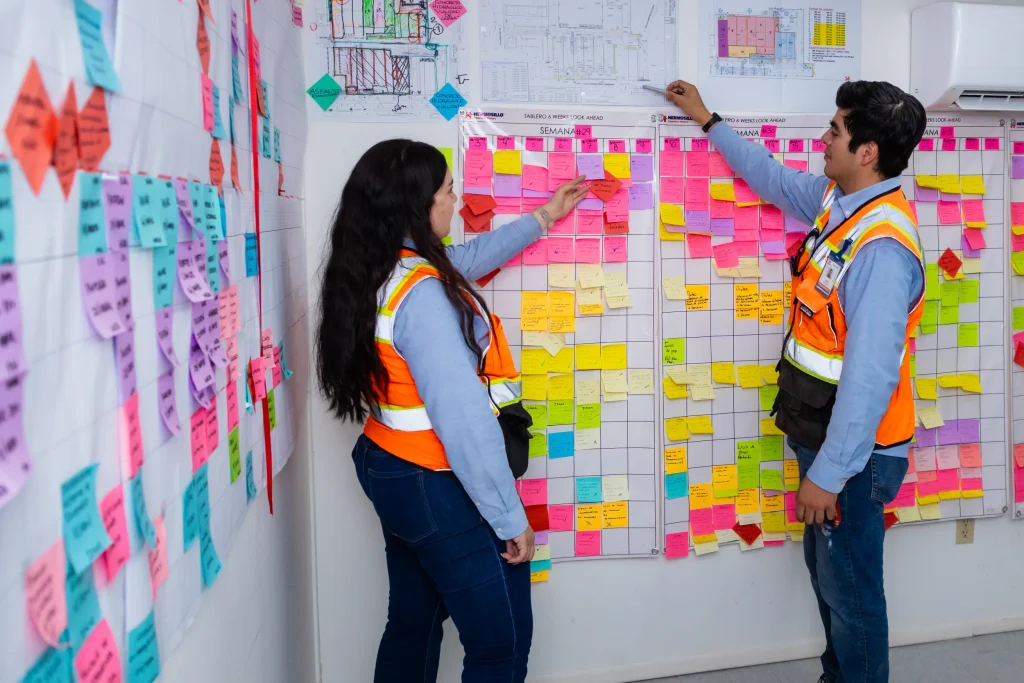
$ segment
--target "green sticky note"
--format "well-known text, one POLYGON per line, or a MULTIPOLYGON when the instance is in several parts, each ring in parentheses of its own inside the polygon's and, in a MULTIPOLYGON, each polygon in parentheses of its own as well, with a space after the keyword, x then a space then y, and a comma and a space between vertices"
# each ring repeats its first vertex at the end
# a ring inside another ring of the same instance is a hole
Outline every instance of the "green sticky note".
POLYGON ((686 362, 685 357, 685 338, 667 338, 663 340, 663 363, 667 365, 672 364, 681 364, 686 362))
POLYGON ((957 306, 960 302, 960 281, 942 282, 939 287, 940 295, 940 304, 942 307, 957 306))
POLYGON ((574 402, 571 398, 566 400, 550 400, 548 406, 548 421, 550 425, 569 425, 573 424, 573 414, 574 402))
POLYGON ((341 86, 326 72, 319 80, 307 89, 307 93, 324 112, 331 106, 338 97, 342 91, 341 86))
POLYGON ((979 346, 979 323, 961 323, 958 328, 958 334, 957 341, 958 347, 974 347, 979 346))
POLYGON ((453 155, 453 151, 451 147, 438 147, 437 149, 443 154, 446 160, 449 170, 453 169, 453 163, 452 159, 453 155))
POLYGON ((939 324, 955 324, 959 323, 959 305, 954 306, 940 306, 939 311, 939 324))
POLYGON ((785 482, 785 491, 797 491, 799 488, 799 484, 800 484, 799 480, 790 480, 785 482))
POLYGON ((275 429, 277 425, 276 416, 276 405, 275 401, 274 390, 272 389, 267 392, 266 398, 269 418, 270 430, 275 429))
POLYGON ((920 325, 923 334, 933 334, 937 331, 938 315, 938 311, 939 307, 937 301, 925 301, 920 325))
POLYGON ((916 354, 910 354, 910 375, 912 378, 917 376, 916 369, 916 354))
POLYGON ((759 483, 760 446, 758 440, 736 441, 736 454, 738 486, 739 490, 757 488, 759 483))
POLYGON ((760 458, 761 462, 772 461, 783 461, 783 442, 781 436, 765 436, 759 438, 760 446, 760 458))
POLYGON ((767 490, 780 491, 784 490, 784 482, 782 470, 769 467, 762 467, 760 473, 761 488, 767 490))
POLYGON ((444 237, 443 236, 442 241, 443 245, 448 246, 452 245, 452 239, 451 235, 448 235, 444 237))
POLYGON ((939 287, 939 269, 937 264, 926 264, 925 292, 925 300, 937 300, 940 298, 939 287))
POLYGON ((760 410, 767 411, 773 410, 772 409, 775 399, 779 391, 778 385, 766 385, 759 387, 759 394, 760 410))
POLYGON ((579 429, 584 429, 599 428, 601 421, 601 403, 594 404, 578 404, 576 407, 576 427, 579 429))
POLYGON ((734 498, 738 495, 738 490, 734 489, 715 489, 714 492, 713 497, 717 499, 720 498, 734 498))
POLYGON ((547 436, 546 432, 531 431, 531 438, 529 444, 528 457, 540 457, 548 455, 547 436))
POLYGON ((979 293, 980 281, 973 279, 966 279, 958 281, 960 286, 960 303, 979 303, 979 293))
POLYGON ((547 421, 547 405, 544 403, 529 403, 523 402, 523 407, 531 416, 533 420, 533 429, 546 429, 548 424, 547 421))
POLYGON ((233 483, 237 480, 241 472, 241 463, 239 439, 239 428, 236 426, 229 434, 229 454, 230 476, 230 482, 233 483))
POLYGON ((1024 274, 1024 251, 1011 253, 1011 264, 1016 274, 1024 274))
POLYGON ((1013 331, 1019 331, 1024 330, 1024 307, 1013 307, 1012 312, 1012 317, 1013 331))

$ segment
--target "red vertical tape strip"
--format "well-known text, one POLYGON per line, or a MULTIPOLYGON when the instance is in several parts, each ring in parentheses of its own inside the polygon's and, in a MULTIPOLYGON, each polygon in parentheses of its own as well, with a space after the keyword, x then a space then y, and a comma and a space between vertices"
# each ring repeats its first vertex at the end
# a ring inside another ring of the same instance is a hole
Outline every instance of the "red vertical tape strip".
MULTIPOLYGON (((263 329, 262 316, 262 270, 261 247, 258 132, 258 109, 256 89, 263 86, 257 82, 254 55, 254 35, 251 14, 251 0, 246 0, 246 26, 249 73, 250 95, 249 99, 253 180, 253 189, 255 216, 255 229, 258 263, 260 267, 257 273, 257 286, 259 331, 260 335, 263 329)), ((262 400, 263 428, 265 443, 265 464, 269 510, 273 515, 273 460, 268 403, 266 397, 262 400)))

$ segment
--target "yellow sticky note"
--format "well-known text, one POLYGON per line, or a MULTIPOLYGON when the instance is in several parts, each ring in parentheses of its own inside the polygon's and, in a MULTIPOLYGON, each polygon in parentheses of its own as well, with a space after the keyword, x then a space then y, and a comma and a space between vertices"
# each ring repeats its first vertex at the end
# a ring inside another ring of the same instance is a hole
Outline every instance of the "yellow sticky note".
POLYGON ((780 290, 760 290, 759 315, 759 324, 781 324, 783 317, 783 292, 780 290))
POLYGON ((759 365, 742 365, 737 368, 737 373, 739 380, 740 386, 744 388, 757 388, 762 386, 762 382, 761 369, 759 365))
POLYGON ((976 393, 982 393, 982 387, 979 374, 973 373, 961 373, 959 376, 960 384, 960 388, 967 392, 976 393))
POLYGON ((548 311, 548 315, 552 317, 559 316, 567 316, 572 317, 574 314, 575 292, 552 291, 548 293, 549 298, 548 311))
POLYGON ((939 185, 937 177, 933 175, 916 175, 915 178, 916 184, 920 187, 925 188, 938 189, 939 185))
POLYGON ((780 512, 785 512, 785 495, 766 496, 762 491, 761 498, 761 509, 763 513, 780 512))
POLYGON ((765 532, 780 533, 785 532, 786 528, 785 515, 785 512, 762 512, 762 527, 765 532))
POLYGON ((604 287, 605 295, 609 299, 615 297, 625 297, 629 295, 629 291, 626 279, 626 271, 610 271, 604 273, 604 279, 605 283, 604 287))
POLYGON ((693 545, 694 549, 694 554, 698 556, 714 553, 719 551, 719 546, 717 540, 713 540, 706 542, 698 542, 695 540, 693 545))
POLYGON ((714 433, 711 416, 707 415, 693 416, 687 418, 687 425, 690 432, 694 434, 709 435, 714 433))
POLYGON ((628 475, 606 475, 602 477, 602 500, 606 502, 609 501, 623 501, 628 500, 629 496, 628 481, 628 475))
POLYGON ((595 404, 600 402, 600 380, 595 379, 589 380, 579 379, 576 383, 576 389, 577 399, 580 404, 595 404))
POLYGON ((697 401, 714 400, 715 396, 714 390, 711 385, 700 385, 694 384, 689 387, 690 394, 690 398, 697 401))
POLYGON ((686 417, 674 417, 665 420, 666 437, 670 441, 679 441, 688 440, 690 436, 686 417))
POLYGON ((628 372, 628 393, 633 394, 654 394, 654 387, 653 370, 647 369, 630 369, 628 372))
POLYGON ((442 153, 445 158, 447 165, 449 169, 453 169, 453 149, 450 147, 438 147, 437 149, 442 153))
POLYGON ((631 177, 629 155, 622 153, 606 153, 604 156, 604 169, 619 179, 628 179, 631 177))
POLYGON ((498 150, 493 153, 493 169, 495 173, 517 175, 522 175, 521 152, 518 150, 498 150))
POLYGON ((631 298, 627 295, 618 297, 612 296, 606 296, 606 299, 609 309, 619 309, 632 306, 631 298))
POLYGON ((710 185, 710 190, 711 198, 720 201, 729 201, 734 202, 735 198, 734 187, 733 183, 712 182, 710 185))
POLYGON ((665 458, 666 474, 672 474, 686 472, 688 471, 687 450, 685 446, 676 446, 672 447, 666 447, 665 452, 665 458))
POLYGON ((937 400, 936 385, 936 379, 917 377, 915 383, 919 400, 921 399, 937 400))
POLYGON ((548 319, 550 332, 559 334, 575 332, 575 317, 571 315, 569 316, 553 316, 548 319))
POLYGON ((607 344, 602 346, 601 357, 601 370, 623 370, 627 368, 626 343, 618 343, 616 344, 607 344))
POLYGON ((937 406, 928 406, 923 408, 918 408, 917 413, 918 417, 925 428, 932 429, 940 427, 945 424, 937 406))
POLYGON ((688 394, 686 385, 677 384, 669 377, 663 377, 663 390, 666 398, 673 400, 687 398, 688 394))
POLYGON ((602 504, 581 504, 576 506, 576 529, 579 531, 600 530, 602 523, 602 504))
POLYGON ((760 365, 762 377, 766 384, 773 385, 777 384, 779 373, 776 369, 776 365, 773 364, 760 365))
POLYGON ((900 524, 920 521, 921 517, 918 509, 915 503, 913 506, 899 507, 896 511, 900 524))
POLYGON ((602 370, 601 375, 602 387, 605 393, 628 393, 628 382, 625 370, 602 370))
POLYGON ((709 310, 710 306, 710 285, 691 285, 685 285, 686 291, 686 307, 687 311, 709 310))
MULTIPOLYGON (((586 289, 603 287, 605 283, 603 271, 601 264, 577 264, 576 268, 578 271, 577 275, 581 286, 586 289)), ((570 269, 573 266, 569 265, 570 269)))
POLYGON ((601 430, 598 428, 589 428, 587 429, 576 429, 574 432, 574 447, 576 451, 585 450, 591 450, 600 448, 600 434, 601 430))
POLYGON ((739 283, 734 285, 734 298, 735 320, 741 320, 756 319, 758 316, 758 301, 759 297, 757 284, 745 284, 739 283))
POLYGON ((685 226, 685 220, 683 212, 683 206, 672 204, 661 203, 659 206, 659 213, 661 221, 668 225, 681 226, 685 226))
POLYGON ((560 375, 552 375, 548 377, 548 398, 554 400, 561 400, 572 399, 574 396, 574 376, 571 374, 564 374, 560 375))
POLYGON ((574 368, 573 366, 574 360, 574 350, 570 347, 565 347, 559 351, 559 353, 550 359, 547 364, 548 372, 557 373, 572 373, 574 368))
POLYGON ((937 176, 938 189, 942 192, 953 194, 959 194, 961 191, 959 175, 954 174, 941 174, 937 176))
POLYGON ((547 386, 548 384, 546 375, 524 375, 522 377, 522 398, 528 400, 547 400, 547 386))
POLYGON ((759 497, 758 493, 759 489, 754 488, 739 490, 737 494, 736 507, 737 514, 751 514, 760 512, 759 497))
POLYGON ((523 348, 521 355, 522 375, 546 375, 549 371, 549 362, 553 358, 544 348, 523 348))
POLYGON ((736 383, 734 363, 728 362, 717 362, 712 364, 712 377, 714 382, 721 384, 728 384, 733 385, 736 383))
POLYGON ((918 509, 922 520, 937 520, 941 519, 941 515, 938 503, 933 503, 920 505, 918 509))
POLYGON ((548 286, 553 287, 571 289, 575 288, 575 270, 573 264, 550 264, 548 267, 548 286))
POLYGON ((684 366, 674 366, 672 367, 666 367, 665 372, 674 383, 681 385, 693 384, 693 378, 684 366))
POLYGON ((734 497, 737 493, 738 478, 736 465, 718 465, 712 467, 712 480, 715 498, 734 497))
POLYGON ((546 332, 548 329, 548 317, 532 316, 520 318, 520 329, 523 331, 529 331, 546 332))
POLYGON ((738 260, 739 263, 737 268, 740 277, 753 278, 759 278, 763 276, 759 268, 759 262, 758 258, 752 257, 739 257, 738 260))
POLYGON ((535 546, 535 553, 533 559, 535 561, 551 560, 550 547, 548 544, 539 544, 535 546))
POLYGON ((603 528, 623 528, 628 527, 628 501, 622 499, 621 501, 605 502, 603 506, 603 511, 604 519, 603 528))
POLYGON ((984 178, 980 175, 969 175, 967 176, 962 176, 960 180, 960 185, 962 194, 981 195, 985 194, 984 178))
POLYGON ((522 334, 522 340, 523 346, 540 346, 547 350, 550 355, 555 356, 565 345, 565 339, 563 334, 554 334, 547 332, 525 331, 522 334))
POLYGON ((774 418, 768 417, 760 420, 760 429, 762 435, 783 435, 783 433, 775 424, 774 418))
POLYGON ((576 370, 597 370, 601 369, 601 348, 600 344, 581 344, 576 346, 576 370))
POLYGON ((713 493, 712 484, 707 483, 703 484, 690 484, 690 509, 705 509, 713 506, 713 493))
POLYGON ((545 570, 534 572, 530 572, 530 579, 531 583, 535 583, 546 582, 549 580, 549 576, 550 570, 545 570))
POLYGON ((955 374, 946 374, 944 375, 939 375, 937 379, 938 386, 942 388, 958 388, 960 384, 959 376, 955 374))
POLYGON ((548 292, 525 291, 521 293, 521 318, 527 318, 546 317, 549 315, 548 292))
POLYGON ((662 279, 663 288, 665 292, 666 298, 670 300, 686 300, 687 294, 685 282, 683 277, 675 276, 667 276, 662 279))
POLYGON ((659 238, 663 241, 685 241, 685 232, 672 232, 668 231, 664 223, 659 219, 659 238))

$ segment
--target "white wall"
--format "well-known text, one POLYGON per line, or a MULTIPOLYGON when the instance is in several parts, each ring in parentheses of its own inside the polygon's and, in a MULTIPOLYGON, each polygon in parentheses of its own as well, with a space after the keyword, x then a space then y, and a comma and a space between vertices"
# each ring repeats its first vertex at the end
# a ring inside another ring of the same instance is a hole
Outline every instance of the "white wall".
MULTIPOLYGON (((533 587, 535 633, 530 663, 531 681, 621 681, 817 655, 824 643, 799 544, 740 556, 735 546, 715 555, 672 562, 660 558, 557 563, 550 582, 533 587)), ((377 643, 386 619, 387 580, 379 522, 354 477, 349 454, 359 430, 329 416, 313 387, 312 426, 321 672, 324 683, 371 680, 377 643)), ((897 645, 1024 627, 1024 594, 1015 588, 1014 568, 1024 565, 1024 526, 1003 518, 977 521, 975 544, 955 547, 953 523, 894 530, 887 544, 886 573, 892 642, 897 645)), ((385 124, 315 124, 310 125, 306 161, 306 210, 309 257, 311 325, 315 325, 316 282, 332 213, 350 169, 362 151, 379 140, 404 136, 447 147, 455 144, 456 126, 443 123, 396 129, 385 124)), ((863 0, 864 52, 862 78, 887 81, 909 88, 910 11, 926 3, 913 0, 863 0)), ((696 79, 696 0, 680 0, 680 78, 696 79)), ((439 681, 458 681, 461 652, 454 629, 448 624, 439 681)), ((473 34, 469 54, 477 54, 473 34)))

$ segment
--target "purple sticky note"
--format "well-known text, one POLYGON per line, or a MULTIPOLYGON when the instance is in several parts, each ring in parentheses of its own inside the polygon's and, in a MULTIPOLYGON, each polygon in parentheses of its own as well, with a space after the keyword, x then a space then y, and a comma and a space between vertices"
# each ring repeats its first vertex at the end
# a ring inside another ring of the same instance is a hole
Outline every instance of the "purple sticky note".
POLYGON ((209 408, 214 402, 216 396, 215 383, 201 390, 197 389, 190 376, 189 383, 190 392, 194 400, 205 408, 209 408))
POLYGON ((174 367, 178 367, 180 363, 176 356, 173 344, 173 306, 168 306, 155 312, 157 341, 159 347, 167 361, 174 367))
POLYGON ((0 382, 0 406, 2 406, 2 419, 0 419, 0 510, 18 493, 27 481, 32 471, 32 465, 28 450, 25 444, 22 416, 24 376, 18 375, 0 382))
POLYGON ((491 187, 479 187, 467 186, 463 188, 463 194, 486 195, 492 195, 491 187))
POLYGON ((960 419, 958 427, 958 435, 960 443, 980 443, 980 420, 976 419, 960 419))
POLYGON ((948 420, 944 425, 937 428, 936 435, 937 445, 951 445, 959 443, 958 420, 948 420))
POLYGON ((710 225, 711 233, 716 236, 735 236, 735 223, 733 218, 712 218, 710 221, 710 225))
POLYGON ((215 372, 212 364, 207 356, 203 351, 193 335, 190 345, 190 355, 189 368, 190 380, 197 391, 201 391, 215 383, 215 372))
POLYGON ((20 299, 16 269, 13 264, 0 267, 0 311, 4 312, 0 320, 0 380, 6 380, 22 375, 26 368, 23 349, 22 322, 20 310, 20 299))
POLYGON ((134 330, 134 321, 131 303, 131 283, 128 250, 110 251, 113 272, 114 302, 125 330, 134 330))
POLYGON ((524 189, 521 195, 525 198, 551 198, 554 193, 550 191, 538 191, 534 190, 524 189))
POLYGON ((224 280, 222 283, 222 289, 226 288, 230 282, 231 278, 230 266, 228 253, 227 240, 220 240, 218 243, 218 257, 221 270, 224 276, 224 280))
POLYGON ((932 188, 923 188, 915 184, 914 195, 915 200, 922 202, 937 202, 939 198, 939 193, 938 189, 932 188))
POLYGON ((599 154, 579 154, 576 158, 577 172, 581 175, 585 175, 588 180, 597 180, 604 179, 603 155, 599 154))
POLYGON ((583 210, 587 210, 604 211, 604 203, 599 198, 593 197, 595 198, 585 198, 579 202, 576 209, 583 210))
POLYGON ((630 160, 630 165, 631 179, 635 182, 639 182, 652 181, 654 176, 654 157, 651 155, 631 155, 630 160))
MULTIPOLYGON (((116 294, 113 283, 114 271, 112 260, 114 254, 108 253, 84 256, 79 259, 81 297, 86 313, 96 332, 105 339, 109 339, 126 330, 115 303, 116 294)), ((9 274, 13 281, 13 266, 6 266, 1 271, 9 274)))
POLYGON ((544 545, 548 544, 548 531, 536 531, 535 534, 535 544, 540 545, 544 545))
POLYGON ((188 182, 182 178, 174 181, 176 199, 178 204, 179 212, 179 241, 187 241, 192 239, 193 235, 193 215, 188 182))
POLYGON ((784 224, 786 233, 801 233, 805 234, 810 230, 810 226, 809 226, 798 219, 788 214, 784 214, 784 224))
POLYGON ((110 250, 120 250, 129 248, 130 230, 132 223, 132 205, 130 176, 123 174, 115 178, 104 179, 102 188, 103 196, 104 214, 107 225, 107 243, 110 250))
POLYGON ((114 349, 121 403, 126 402, 137 390, 134 343, 134 332, 129 330, 114 337, 114 349))
POLYGON ((920 448, 927 447, 931 447, 936 445, 936 434, 934 429, 927 429, 923 427, 918 427, 915 429, 916 447, 920 448))
POLYGON ((181 426, 176 407, 174 379, 174 372, 173 369, 161 375, 158 379, 158 403, 161 417, 165 426, 172 435, 177 436, 181 431, 181 426))
POLYGON ((710 211, 696 210, 685 210, 684 214, 687 232, 707 233, 711 232, 711 226, 710 211))
POLYGON ((518 175, 508 175, 498 174, 494 176, 494 197, 520 197, 522 194, 522 176, 518 175))
POLYGON ((192 324, 191 331, 193 336, 205 354, 209 354, 214 342, 218 335, 215 330, 219 330, 219 313, 217 303, 213 300, 206 300, 191 304, 192 324))
POLYGON ((179 285, 192 303, 214 298, 205 274, 205 243, 201 238, 185 242, 179 243, 177 251, 179 285), (196 259, 195 254, 199 254, 200 258, 196 259))
MULTIPOLYGON (((635 210, 654 209, 653 186, 651 183, 635 183, 628 189, 629 203, 629 210, 635 210)), ((650 160, 654 157, 648 157, 650 160)))
POLYGON ((1024 155, 1015 155, 1011 157, 1011 179, 1024 179, 1024 155))
POLYGON ((766 257, 771 256, 776 256, 780 257, 786 255, 785 243, 781 241, 767 241, 761 243, 761 248, 763 253, 766 257))

